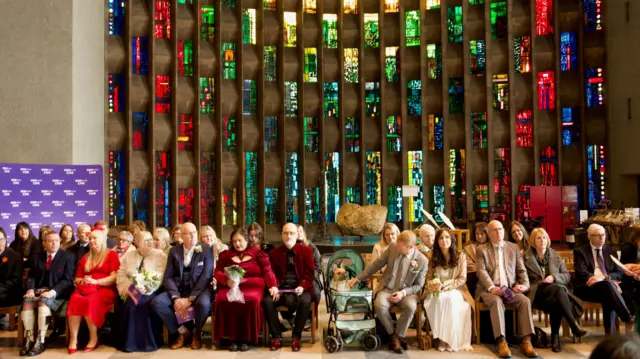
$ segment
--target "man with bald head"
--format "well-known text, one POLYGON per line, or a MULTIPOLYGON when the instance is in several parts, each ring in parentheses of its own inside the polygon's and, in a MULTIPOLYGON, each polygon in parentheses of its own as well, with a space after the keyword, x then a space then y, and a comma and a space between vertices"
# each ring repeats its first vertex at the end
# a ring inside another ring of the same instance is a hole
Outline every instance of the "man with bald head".
POLYGON ((163 282, 164 292, 153 299, 151 303, 152 308, 164 323, 172 337, 176 338, 171 345, 170 349, 180 349, 191 338, 191 349, 201 349, 201 330, 211 312, 213 293, 210 285, 213 273, 213 265, 212 250, 207 246, 198 242, 198 234, 195 225, 187 222, 181 225, 181 235, 183 243, 172 248, 169 253, 163 282), (176 315, 184 318, 191 309, 194 319, 179 326, 176 315))
POLYGON ((486 304, 489 308, 494 336, 498 345, 498 355, 504 359, 512 356, 505 338, 505 320, 504 315, 505 309, 512 309, 516 312, 519 323, 519 332, 522 336, 521 351, 526 357, 538 357, 532 346, 530 337, 534 330, 533 326, 530 300, 523 293, 529 291, 529 280, 519 248, 517 244, 504 241, 504 228, 501 222, 493 220, 489 223, 488 230, 490 240, 476 249, 476 270, 478 281, 476 288, 476 299, 486 304))
POLYGON ((283 228, 282 233, 283 244, 270 251, 269 255, 272 269, 277 279, 278 287, 269 288, 269 295, 265 295, 261 303, 272 338, 270 349, 274 351, 282 347, 282 332, 276 308, 285 305, 290 313, 296 313, 292 336, 292 351, 296 352, 300 350, 300 340, 305 324, 310 312, 314 296, 313 282, 314 278, 314 267, 313 252, 311 248, 297 243, 298 233, 297 225, 288 222, 283 228))

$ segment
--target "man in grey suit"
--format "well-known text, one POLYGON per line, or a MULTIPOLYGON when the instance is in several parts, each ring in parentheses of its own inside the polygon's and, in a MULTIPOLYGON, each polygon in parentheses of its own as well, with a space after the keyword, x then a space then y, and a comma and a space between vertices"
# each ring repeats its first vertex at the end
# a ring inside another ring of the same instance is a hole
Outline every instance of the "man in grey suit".
POLYGON ((374 307, 377 316, 389 335, 394 335, 390 344, 390 349, 400 354, 408 347, 404 338, 415 313, 418 303, 418 295, 424 285, 428 266, 426 257, 415 248, 416 242, 415 234, 410 231, 403 231, 398 237, 395 243, 391 244, 384 254, 363 271, 357 277, 350 280, 348 284, 353 286, 359 282, 363 282, 386 266, 387 267, 378 285, 374 290, 376 294, 374 307), (403 309, 394 328, 390 310, 394 305, 398 306, 403 309))
POLYGON ((530 337, 534 329, 532 321, 531 304, 529 298, 523 294, 529 290, 529 282, 525 266, 518 245, 504 241, 504 226, 496 220, 489 222, 488 229, 490 241, 477 248, 476 259, 478 283, 476 289, 476 300, 481 300, 489 307, 494 336, 498 344, 498 355, 504 359, 512 356, 505 338, 505 322, 504 315, 505 309, 513 309, 517 312, 517 316, 522 337, 521 350, 527 357, 537 357, 537 352, 532 348, 530 337), (509 291, 513 293, 513 299, 509 298, 509 291))

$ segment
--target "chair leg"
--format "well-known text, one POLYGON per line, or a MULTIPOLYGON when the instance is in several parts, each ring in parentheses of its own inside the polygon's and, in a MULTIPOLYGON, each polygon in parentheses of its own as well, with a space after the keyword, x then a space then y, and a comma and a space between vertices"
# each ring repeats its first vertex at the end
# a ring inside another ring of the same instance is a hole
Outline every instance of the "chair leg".
POLYGON ((475 321, 474 326, 475 324, 476 340, 476 344, 479 345, 480 343, 480 311, 477 309, 476 308, 475 315, 475 321))
POLYGON ((544 314, 544 319, 545 327, 549 327, 549 314, 547 313, 544 314))
POLYGON ((215 339, 215 316, 212 311, 211 318, 211 336, 212 346, 212 350, 216 350, 215 339))
POLYGON ((600 325, 600 310, 598 309, 595 310, 595 315, 596 327, 599 327, 600 325))
POLYGON ((317 315, 315 306, 312 302, 311 309, 312 316, 311 329, 311 336, 312 336, 311 340, 312 344, 315 344, 316 338, 316 328, 314 324, 314 317, 315 319, 317 315))
POLYGON ((16 309, 12 309, 9 313, 9 330, 11 331, 16 330, 16 317, 17 311, 16 309))
POLYGON ((170 346, 171 344, 169 342, 169 336, 168 329, 163 323, 163 340, 165 344, 165 345, 170 346))
POLYGON ((17 343, 18 347, 22 347, 24 342, 24 326, 21 319, 19 319, 17 325, 17 343))

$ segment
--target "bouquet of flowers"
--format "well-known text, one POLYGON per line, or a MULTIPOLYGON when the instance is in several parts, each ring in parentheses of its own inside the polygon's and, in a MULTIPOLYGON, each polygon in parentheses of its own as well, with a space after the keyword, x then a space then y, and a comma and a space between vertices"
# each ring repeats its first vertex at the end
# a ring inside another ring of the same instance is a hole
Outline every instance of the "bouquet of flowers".
MULTIPOLYGON (((131 297, 137 304, 142 296, 143 295, 147 295, 154 292, 159 288, 162 283, 162 275, 154 271, 151 271, 144 268, 140 268, 137 272, 135 272, 131 278, 132 283, 128 289, 131 297)), ((126 300, 127 296, 123 294, 122 299, 126 300)))
POLYGON ((240 281, 244 276, 246 272, 244 269, 237 265, 232 265, 223 269, 227 277, 230 280, 235 283, 235 286, 231 287, 227 294, 227 298, 229 302, 236 302, 245 303, 243 295, 239 288, 240 281))
POLYGON ((437 275, 438 274, 435 274, 433 279, 427 282, 427 290, 433 295, 437 297, 439 296, 441 288, 442 288, 442 284, 440 280, 437 275))

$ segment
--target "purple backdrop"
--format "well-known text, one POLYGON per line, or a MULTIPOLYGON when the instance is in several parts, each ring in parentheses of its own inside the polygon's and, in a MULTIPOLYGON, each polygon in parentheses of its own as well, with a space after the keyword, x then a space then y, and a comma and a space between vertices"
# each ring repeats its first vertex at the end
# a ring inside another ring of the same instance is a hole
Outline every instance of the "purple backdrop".
POLYGON ((0 164, 0 226, 6 230, 9 243, 13 240, 16 223, 23 221, 29 223, 36 237, 40 228, 44 225, 52 225, 57 231, 66 223, 73 225, 75 231, 78 224, 83 223, 93 223, 104 218, 103 171, 101 166, 44 165, 24 164, 0 164))

